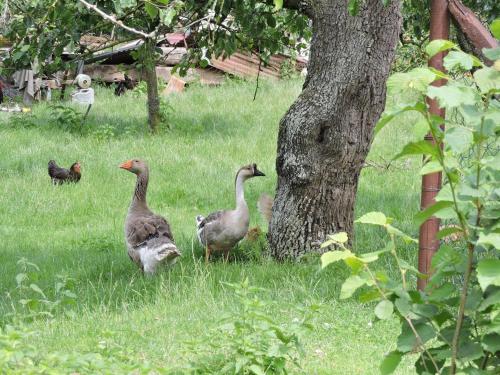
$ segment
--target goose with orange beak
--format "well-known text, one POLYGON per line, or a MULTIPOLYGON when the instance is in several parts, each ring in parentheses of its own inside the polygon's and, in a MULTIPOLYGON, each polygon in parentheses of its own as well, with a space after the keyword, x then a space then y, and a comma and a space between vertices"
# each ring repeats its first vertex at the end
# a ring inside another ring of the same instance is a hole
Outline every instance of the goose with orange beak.
POLYGON ((135 189, 125 222, 125 235, 128 253, 131 260, 139 266, 144 273, 149 274, 154 274, 160 264, 172 265, 181 254, 175 244, 173 236, 169 224, 165 218, 152 212, 147 205, 146 196, 149 179, 149 170, 147 164, 143 161, 139 159, 132 159, 122 163, 119 167, 133 173, 137 176, 135 189))

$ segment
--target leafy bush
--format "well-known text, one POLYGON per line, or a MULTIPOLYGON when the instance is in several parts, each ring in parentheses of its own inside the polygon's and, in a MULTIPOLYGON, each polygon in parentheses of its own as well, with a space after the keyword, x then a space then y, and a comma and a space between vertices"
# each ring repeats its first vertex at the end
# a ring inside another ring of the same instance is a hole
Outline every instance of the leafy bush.
POLYGON ((81 131, 83 126, 84 119, 83 114, 71 107, 59 104, 51 106, 52 116, 55 125, 61 129, 73 132, 74 131, 81 131))
POLYGON ((317 306, 312 306, 308 309, 299 311, 302 316, 284 325, 277 323, 275 318, 267 313, 265 305, 255 294, 263 290, 250 286, 247 279, 240 284, 225 284, 233 290, 238 302, 237 308, 229 315, 222 318, 221 324, 218 329, 197 342, 189 343, 191 353, 200 353, 198 357, 187 369, 190 373, 197 374, 288 374, 288 364, 291 363, 298 367, 298 356, 303 353, 299 338, 303 330, 311 328, 310 320, 312 314, 317 310, 317 306))
POLYGON ((52 295, 42 289, 36 282, 40 279, 40 270, 36 264, 29 262, 26 258, 21 258, 17 263, 21 271, 16 276, 16 289, 7 295, 10 302, 12 312, 5 317, 17 321, 30 321, 39 318, 53 318, 55 313, 67 307, 75 305, 77 297, 73 291, 75 286, 73 279, 62 275, 57 275, 52 295))
POLYGON ((419 141, 406 144, 396 158, 412 155, 424 156, 425 163, 420 174, 443 172, 444 183, 435 203, 416 215, 415 220, 418 225, 433 215, 443 219, 454 220, 455 225, 445 227, 438 234, 439 240, 455 234, 460 240, 452 244, 442 243, 432 262, 432 271, 426 289, 418 292, 408 281, 408 274, 427 277, 398 256, 398 246, 401 241, 412 243, 418 242, 393 226, 392 220, 379 212, 371 212, 359 218, 358 223, 380 226, 386 231, 388 238, 385 248, 374 252, 358 255, 347 248, 347 233, 335 233, 322 246, 334 246, 340 250, 327 252, 322 257, 322 267, 341 260, 349 267, 351 274, 342 285, 340 298, 350 298, 358 289, 364 288, 357 296, 361 302, 378 301, 374 311, 377 319, 389 319, 396 316, 401 324, 401 333, 397 340, 396 349, 386 356, 380 367, 382 374, 393 373, 404 355, 419 353, 414 369, 421 374, 437 373, 498 374, 500 363, 500 156, 498 151, 500 128, 500 94, 499 48, 484 51, 491 59, 497 59, 494 68, 483 66, 479 60, 459 50, 453 42, 438 40, 430 43, 425 50, 430 57, 441 51, 450 50, 443 62, 449 73, 445 74, 430 68, 418 68, 405 73, 395 73, 388 81, 389 88, 399 97, 413 97, 413 101, 402 103, 393 111, 385 113, 377 125, 377 131, 403 112, 416 111, 420 117, 412 126, 427 128, 435 142, 419 141), (385 272, 374 270, 373 263, 386 253, 394 258, 401 275, 399 280, 391 279, 385 272), (430 113, 426 97, 434 99, 449 113, 446 119, 430 113), (430 84, 439 78, 447 82, 439 88, 430 84), (462 155, 472 155, 459 163, 462 155), (490 148, 492 144, 496 145, 496 152, 490 148))

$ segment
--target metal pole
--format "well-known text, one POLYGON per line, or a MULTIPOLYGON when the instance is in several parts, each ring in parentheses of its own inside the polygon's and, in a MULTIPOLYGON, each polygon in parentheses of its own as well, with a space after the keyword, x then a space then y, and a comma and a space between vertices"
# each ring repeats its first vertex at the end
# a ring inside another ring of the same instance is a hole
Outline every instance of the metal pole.
MULTIPOLYGON (((418 268, 421 273, 425 274, 429 274, 431 270, 431 261, 432 257, 439 247, 439 241, 436 237, 440 223, 439 219, 435 217, 431 217, 420 226, 419 243, 418 268)), ((430 40, 449 38, 449 25, 448 0, 431 0, 430 40)), ((441 173, 433 173, 423 176, 422 181, 421 204, 421 209, 424 209, 431 205, 435 202, 435 198, 441 187, 441 173)), ((443 63, 444 53, 438 53, 429 60, 429 66, 444 72, 443 63)), ((430 112, 444 118, 445 114, 444 109, 440 108, 435 100, 428 99, 430 112)), ((417 282, 418 289, 421 290, 427 285, 427 279, 419 278, 417 282)), ((438 80, 433 83, 434 86, 441 86, 445 84, 446 80, 438 80)), ((427 134, 424 139, 430 142, 435 142, 431 134, 427 134)))

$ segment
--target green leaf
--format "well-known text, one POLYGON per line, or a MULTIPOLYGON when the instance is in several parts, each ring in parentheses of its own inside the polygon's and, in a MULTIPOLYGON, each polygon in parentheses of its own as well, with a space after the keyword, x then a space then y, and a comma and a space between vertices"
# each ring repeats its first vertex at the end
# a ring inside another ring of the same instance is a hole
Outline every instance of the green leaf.
POLYGON ((483 291, 485 291, 487 287, 491 285, 500 286, 500 259, 484 259, 479 261, 477 269, 477 278, 480 285, 483 291))
POLYGON ((418 213, 414 216, 415 222, 418 226, 422 225, 425 221, 436 213, 445 208, 453 206, 453 202, 445 201, 439 201, 441 202, 437 202, 418 213))
POLYGON ((398 351, 393 351, 391 352, 385 356, 380 366, 380 371, 381 375, 389 375, 393 373, 401 361, 402 357, 402 353, 398 351))
POLYGON ((253 374, 258 375, 266 375, 265 371, 259 366, 255 364, 254 364, 250 366, 249 369, 253 374))
POLYGON ((500 72, 493 68, 488 67, 484 67, 484 68, 477 70, 473 75, 476 83, 483 94, 491 91, 495 92, 500 90, 500 72))
MULTIPOLYGON (((400 352, 406 353, 412 351, 418 347, 417 340, 412 330, 409 326, 405 321, 403 324, 402 331, 397 341, 397 347, 400 352)), ((415 329, 419 335, 421 339, 423 344, 432 339, 437 335, 434 329, 430 324, 426 323, 417 323, 413 322, 415 329)))
POLYGON ((478 308, 478 311, 483 311, 487 309, 489 307, 493 305, 498 304, 500 303, 500 287, 492 287, 488 289, 488 293, 487 297, 483 300, 478 308), (493 288, 494 289, 490 292, 491 288, 493 288))
POLYGON ((47 298, 46 297, 44 293, 40 288, 39 286, 35 284, 31 284, 30 286, 30 290, 31 289, 42 296, 43 298, 47 298))
POLYGON ((278 10, 282 9, 283 7, 283 0, 274 0, 275 9, 278 10))
POLYGON ((376 289, 371 289, 364 291, 360 292, 358 299, 360 302, 365 303, 380 299, 381 295, 379 291, 376 289))
POLYGON ((375 135, 381 130, 393 119, 403 113, 410 111, 416 111, 421 112, 425 111, 426 107, 423 102, 419 102, 414 105, 409 105, 402 108, 398 108, 395 112, 384 112, 377 124, 374 131, 375 135))
POLYGON ((449 147, 453 152, 457 153, 461 153, 468 150, 473 141, 473 135, 470 129, 462 126, 454 126, 446 129, 445 134, 444 141, 445 145, 449 147))
POLYGON ((365 264, 361 259, 354 256, 352 256, 344 259, 345 264, 349 267, 351 268, 352 272, 356 274, 360 272, 364 267, 365 264))
POLYGON ((403 317, 405 317, 410 313, 411 309, 411 305, 408 299, 404 298, 397 298, 395 301, 395 305, 397 309, 403 317))
POLYGON ((429 304, 414 304, 412 309, 414 313, 420 316, 428 318, 433 318, 439 311, 439 310, 435 305, 429 304))
POLYGON ((486 57, 487 58, 492 61, 495 61, 500 59, 500 47, 497 47, 493 48, 484 48, 483 47, 482 52, 486 57))
POLYGON ((425 140, 415 142, 411 142, 405 145, 400 153, 396 155, 393 159, 397 159, 407 155, 423 155, 438 156, 438 151, 437 146, 433 145, 432 143, 425 140))
POLYGON ((482 357, 483 355, 483 350, 480 344, 474 342, 468 341, 461 345, 460 345, 457 357, 464 361, 471 361, 482 357))
POLYGON ((385 249, 373 252, 361 254, 359 256, 359 260, 360 258, 363 262, 368 263, 378 260, 380 255, 386 253, 390 251, 390 249, 388 248, 386 249, 385 249))
POLYGON ((479 238, 477 242, 477 244, 486 245, 490 245, 497 249, 500 249, 500 233, 495 233, 494 232, 487 234, 481 233, 479 234, 479 238))
POLYGON ((458 84, 451 85, 449 84, 442 87, 429 86, 427 92, 427 96, 432 99, 437 99, 440 107, 449 108, 454 108, 465 105, 474 105, 480 101, 480 97, 477 92, 477 91, 470 87, 458 84))
POLYGON ((385 226, 387 223, 387 218, 383 213, 379 212, 369 212, 356 220, 355 223, 359 223, 376 225, 385 226))
POLYGON ((429 133, 430 128, 429 127, 429 123, 424 119, 420 119, 419 121, 415 122, 414 126, 413 124, 412 132, 415 138, 420 139, 418 140, 423 139, 425 135, 429 133))
POLYGON ((421 175, 425 175, 437 172, 441 172, 443 169, 442 165, 437 161, 431 161, 424 164, 419 173, 421 175))
POLYGON ((455 250, 451 247, 447 245, 441 245, 437 253, 432 257, 431 265, 433 269, 439 271, 449 266, 458 267, 464 260, 460 253, 455 250))
POLYGON ((169 7, 168 9, 160 9, 160 19, 162 23, 166 26, 170 26, 171 25, 174 18, 177 15, 177 11, 173 8, 169 7))
POLYGON ((500 19, 496 18, 492 23, 491 22, 490 29, 493 35, 496 39, 500 39, 500 19))
POLYGON ((155 19, 158 15, 158 8, 149 2, 145 2, 144 5, 146 12, 149 16, 151 19, 155 19))
POLYGON ((387 319, 391 317, 394 310, 394 306, 392 302, 388 300, 381 300, 377 305, 374 310, 375 314, 379 319, 383 320, 387 319))
POLYGON ((415 68, 408 72, 404 73, 396 73, 390 76, 387 82, 387 87, 390 91, 392 93, 396 94, 402 92, 406 92, 409 90, 415 90, 422 93, 426 93, 427 87, 438 77, 430 69, 426 68, 415 68))
POLYGON ((341 250, 343 251, 337 250, 339 251, 332 251, 324 253, 321 257, 321 260, 322 268, 324 268, 330 264, 347 258, 353 255, 351 251, 347 250, 341 250))
POLYGON ((25 273, 20 273, 15 276, 17 286, 20 286, 24 281, 28 280, 28 275, 25 273))
POLYGON ((444 284, 437 288, 433 289, 429 286, 430 290, 427 291, 430 300, 440 302, 445 300, 449 298, 454 295, 455 290, 456 292, 456 287, 450 283, 449 282, 445 282, 444 284))
POLYGON ((436 235, 437 239, 442 239, 452 234, 462 232, 462 229, 458 226, 451 226, 440 230, 436 235))
POLYGON ((349 0, 348 7, 348 11, 351 16, 355 16, 358 14, 359 8, 359 1, 361 0, 349 0))
MULTIPOLYGON (((400 259, 399 261, 401 268, 412 272, 416 274, 421 277, 426 277, 426 275, 419 272, 417 268, 407 262, 403 259, 400 259)), ((416 240, 415 242, 417 242, 416 240)))
POLYGON ((443 64, 447 71, 462 70, 471 70, 474 64, 474 61, 471 55, 468 54, 461 51, 451 51, 443 58, 443 64))
POLYGON ((491 333, 484 336, 483 336, 482 340, 482 344, 483 348, 491 353, 495 353, 499 351, 500 351, 500 335, 497 333, 491 333))
POLYGON ((366 283, 366 280, 357 275, 351 275, 350 277, 346 279, 342 285, 340 295, 340 299, 346 299, 352 296, 355 291, 366 283))
POLYGON ((401 238, 407 243, 412 243, 410 242, 417 243, 418 243, 418 241, 405 233, 389 224, 386 227, 387 232, 401 238))
POLYGON ((429 42, 425 48, 425 51, 429 57, 430 58, 437 54, 437 53, 451 49, 456 47, 456 44, 450 41, 446 40, 437 39, 430 42, 429 42))
POLYGON ((334 242, 342 244, 347 242, 348 240, 348 236, 346 232, 339 232, 328 236, 330 240, 334 241, 334 242))

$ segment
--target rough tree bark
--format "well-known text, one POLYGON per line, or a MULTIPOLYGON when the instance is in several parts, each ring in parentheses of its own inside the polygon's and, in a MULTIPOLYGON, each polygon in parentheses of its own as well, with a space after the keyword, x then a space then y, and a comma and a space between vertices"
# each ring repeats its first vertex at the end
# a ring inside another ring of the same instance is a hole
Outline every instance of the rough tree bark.
POLYGON ((278 183, 269 232, 270 249, 273 256, 279 260, 300 258, 305 253, 317 250, 327 234, 337 231, 346 231, 352 235, 355 197, 360 172, 371 144, 373 129, 385 106, 385 85, 395 53, 401 21, 400 1, 394 0, 385 8, 380 0, 366 0, 356 17, 348 16, 346 0, 285 1, 285 5, 298 7, 313 20, 313 33, 307 77, 301 94, 285 115, 280 124, 276 165, 278 177, 278 183))
POLYGON ((145 42, 144 70, 144 76, 147 86, 147 96, 148 118, 148 122, 151 133, 157 133, 161 120, 160 115, 160 107, 157 81, 155 51, 156 42, 152 39, 147 39, 145 42))

